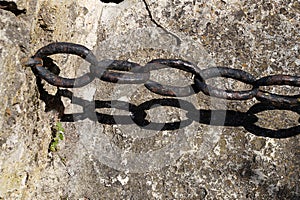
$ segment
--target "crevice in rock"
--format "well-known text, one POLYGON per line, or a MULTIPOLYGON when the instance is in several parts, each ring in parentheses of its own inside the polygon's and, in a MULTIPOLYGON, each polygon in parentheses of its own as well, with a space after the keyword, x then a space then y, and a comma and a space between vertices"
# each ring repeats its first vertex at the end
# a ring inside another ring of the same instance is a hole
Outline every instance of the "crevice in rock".
POLYGON ((146 9, 149 15, 150 19, 156 26, 160 28, 165 32, 168 34, 169 34, 176 38, 176 42, 177 44, 175 45, 180 46, 181 44, 181 40, 178 36, 173 33, 169 31, 160 24, 154 19, 148 4, 146 0, 141 0, 144 2, 145 6, 146 9))
MULTIPOLYGON (((36 76, 36 82, 38 90, 40 95, 40 99, 46 104, 45 107, 45 112, 48 112, 54 110, 58 113, 58 117, 60 117, 63 115, 65 108, 58 90, 55 96, 50 94, 44 89, 42 81, 40 77, 36 76)), ((61 72, 60 71, 58 67, 53 61, 51 58, 46 57, 46 58, 43 59, 43 63, 45 67, 47 67, 48 70, 57 75, 61 72)), ((32 68, 32 69, 35 75, 36 74, 34 68, 32 68)))
POLYGON ((100 0, 101 2, 106 3, 114 3, 118 4, 124 1, 125 0, 100 0))
POLYGON ((11 12, 17 16, 21 14, 26 14, 26 9, 18 9, 17 4, 15 2, 9 1, 0 1, 0 9, 6 10, 11 12))

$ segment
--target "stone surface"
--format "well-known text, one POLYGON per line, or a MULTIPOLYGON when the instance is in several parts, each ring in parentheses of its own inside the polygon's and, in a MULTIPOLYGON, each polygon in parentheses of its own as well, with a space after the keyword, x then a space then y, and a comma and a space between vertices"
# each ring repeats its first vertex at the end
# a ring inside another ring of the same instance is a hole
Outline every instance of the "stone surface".
MULTIPOLYGON (((217 65, 222 65, 247 71, 257 77, 282 73, 299 76, 300 35, 299 31, 300 5, 298 1, 240 1, 236 0, 218 1, 182 1, 126 0, 120 4, 104 3, 97 0, 86 1, 28 0, 17 0, 18 9, 26 9, 26 14, 15 15, 11 12, 0 8, 0 61, 2 69, 0 75, 1 114, 0 151, 0 199, 298 199, 300 195, 299 180, 299 162, 300 158, 299 135, 284 139, 276 139, 260 137, 246 131, 243 127, 217 126, 194 122, 190 125, 174 131, 155 131, 140 129, 135 124, 125 125, 120 124, 112 125, 96 123, 88 120, 72 123, 64 123, 64 140, 60 142, 58 151, 54 152, 49 151, 54 127, 59 120, 56 112, 45 112, 46 104, 40 99, 35 77, 30 69, 22 66, 20 59, 33 55, 35 51, 51 42, 62 41, 84 44, 95 53, 98 59, 124 59, 143 64, 155 58, 181 58, 195 63, 201 69, 217 65)), ((89 100, 110 100, 115 99, 132 103, 137 105, 149 100, 163 97, 151 93, 141 85, 117 85, 96 80, 91 84, 80 89, 73 89, 74 95, 89 100)), ((181 99, 191 103, 198 109, 227 109, 245 112, 258 101, 254 99, 245 101, 223 101, 198 94, 181 99)), ((268 111, 257 114, 259 118, 258 125, 270 129, 280 129, 299 125, 299 114, 289 111, 268 111)), ((75 56, 56 55, 52 57, 61 70, 60 76, 75 77, 88 69, 87 63, 75 56)), ((186 118, 183 109, 165 106, 153 107, 148 112, 148 119, 157 122, 173 121, 186 118)), ((151 79, 164 83, 179 85, 186 85, 191 83, 189 74, 174 69, 151 73, 151 79)), ((265 88, 271 91, 283 94, 299 94, 299 88, 281 86, 265 88)), ((233 80, 222 80, 220 87, 236 89, 248 87, 233 80)), ((63 98, 66 113, 82 112, 80 107, 70 105, 70 100, 63 98)), ((117 115, 129 115, 128 111, 121 111, 109 109, 97 109, 98 112, 117 115)), ((55 94, 57 88, 45 84, 44 88, 51 94, 55 94)))

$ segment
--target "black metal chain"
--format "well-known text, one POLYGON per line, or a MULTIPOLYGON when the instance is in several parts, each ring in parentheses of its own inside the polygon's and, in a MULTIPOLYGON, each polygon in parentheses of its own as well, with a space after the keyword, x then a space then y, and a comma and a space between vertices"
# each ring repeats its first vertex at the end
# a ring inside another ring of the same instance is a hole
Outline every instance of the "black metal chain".
POLYGON ((81 87, 88 84, 93 81, 96 77, 104 81, 121 84, 131 84, 144 83, 145 87, 152 92, 165 96, 181 97, 191 95, 201 91, 205 94, 214 97, 232 100, 245 100, 255 98, 262 102, 268 102, 279 106, 284 105, 296 106, 300 104, 300 95, 288 96, 274 94, 258 89, 262 86, 285 85, 300 87, 300 76, 282 75, 273 75, 264 77, 257 79, 252 75, 242 70, 223 67, 215 67, 201 70, 193 64, 187 61, 176 59, 156 59, 149 62, 144 66, 132 62, 121 60, 106 60, 98 61, 92 52, 87 48, 81 45, 77 44, 61 42, 57 42, 48 45, 38 50, 35 55, 28 60, 26 65, 32 67, 35 73, 41 78, 45 80, 52 85, 67 88, 81 87), (90 72, 80 77, 74 79, 64 78, 56 75, 43 66, 43 60, 48 56, 60 53, 78 55, 90 63, 90 72), (161 69, 166 67, 179 69, 191 73, 194 78, 194 83, 188 86, 182 87, 178 87, 166 85, 162 85, 149 79, 150 75, 150 71, 161 69), (252 86, 252 89, 245 91, 235 91, 219 89, 206 84, 205 80, 216 77, 220 77, 231 78, 252 86))
MULTIPOLYGON (((214 67, 202 70, 190 62, 178 59, 155 59, 142 66, 136 63, 122 60, 104 60, 98 61, 93 52, 84 46, 77 44, 61 42, 57 42, 45 46, 40 49, 30 58, 24 64, 31 67, 34 73, 39 77, 52 85, 65 88, 72 88, 81 87, 90 83, 96 78, 109 82, 121 84, 144 84, 145 87, 152 92, 163 96, 180 97, 189 96, 201 92, 209 96, 231 100, 245 100, 255 98, 265 106, 259 108, 258 110, 255 106, 246 113, 238 112, 239 118, 249 119, 227 122, 227 125, 238 126, 242 126, 250 132, 269 137, 288 137, 296 135, 300 132, 300 126, 282 130, 278 132, 260 128, 253 124, 258 120, 254 115, 255 114, 266 109, 273 109, 290 110, 299 113, 300 103, 300 95, 291 96, 274 94, 260 89, 261 86, 285 85, 300 87, 300 76, 282 75, 273 75, 264 77, 257 79, 249 73, 242 70, 225 67, 214 67), (60 53, 67 54, 73 54, 81 57, 90 63, 90 72, 87 73, 77 78, 63 78, 50 71, 43 63, 51 55, 60 53), (150 79, 150 71, 157 70, 165 68, 174 68, 193 74, 193 84, 182 87, 167 85, 163 85, 150 79), (217 77, 230 78, 252 86, 250 90, 238 91, 226 90, 214 87, 206 83, 206 80, 217 77), (258 130, 260 133, 254 132, 258 130)), ((154 102, 147 102, 138 106, 131 104, 130 111, 133 114, 129 117, 137 124, 143 127, 150 124, 145 118, 145 110, 150 109, 146 106, 152 105, 154 102)), ((167 99, 169 105, 174 107, 178 107, 175 101, 180 101, 180 106, 186 105, 188 113, 195 111, 195 107, 189 103, 175 98, 172 105, 172 100, 167 99)), ((62 121, 74 121, 90 117, 84 114, 64 115, 62 121)), ((116 122, 110 117, 97 114, 96 120, 110 124, 116 122)), ((205 123, 205 117, 200 120, 195 118, 187 114, 186 126, 193 121, 197 121, 205 123)), ((102 108, 104 107, 109 108, 112 103, 104 102, 97 102, 95 107, 102 108)), ((59 90, 59 95, 71 98, 69 90, 59 90)), ((78 98, 73 98, 71 103, 76 103, 80 105, 88 105, 78 98)), ((172 129, 177 126, 176 123, 165 124, 164 129, 172 129)), ((164 100, 152 100, 164 107, 164 100)), ((128 116, 121 116, 123 122, 127 122, 128 116)), ((199 110, 201 116, 206 112, 199 110)), ((181 121, 181 125, 185 122, 181 121)))

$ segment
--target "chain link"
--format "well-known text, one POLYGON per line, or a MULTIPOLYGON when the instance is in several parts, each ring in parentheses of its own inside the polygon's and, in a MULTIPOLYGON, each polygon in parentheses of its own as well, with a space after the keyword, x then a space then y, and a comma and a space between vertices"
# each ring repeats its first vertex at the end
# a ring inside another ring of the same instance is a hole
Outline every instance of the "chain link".
MULTIPOLYGON (((282 135, 273 131, 266 131, 253 124, 257 121, 255 114, 266 109, 271 109, 275 108, 291 110, 299 114, 300 100, 300 95, 289 96, 276 94, 262 90, 261 86, 287 85, 296 87, 300 87, 300 76, 282 75, 276 75, 266 76, 258 79, 249 73, 239 69, 234 69, 226 67, 216 67, 200 70, 197 66, 190 62, 178 59, 155 59, 142 66, 136 63, 122 60, 103 60, 99 61, 89 49, 81 45, 77 44, 61 42, 57 42, 45 46, 40 49, 30 58, 24 64, 31 67, 34 73, 39 77, 52 85, 65 88, 72 88, 81 87, 90 83, 96 78, 109 82, 120 84, 144 84, 145 87, 152 92, 163 96, 180 97, 189 96, 201 92, 209 96, 231 100, 245 100, 255 98, 266 106, 256 110, 251 108, 247 113, 235 112, 240 116, 236 118, 242 119, 247 118, 247 124, 244 120, 237 122, 231 123, 225 121, 225 125, 243 125, 247 131, 259 130, 264 133, 259 135, 270 137, 282 137, 282 135), (61 77, 53 73, 43 65, 43 61, 51 55, 60 53, 77 55, 90 63, 90 72, 76 78, 67 78, 61 77), (175 68, 190 73, 193 78, 193 83, 186 86, 180 86, 163 85, 150 79, 150 72, 154 70, 164 69, 165 68, 175 68), (219 77, 230 78, 252 86, 250 90, 237 91, 221 89, 210 85, 206 83, 206 80, 219 77)), ((163 100, 154 100, 138 106, 130 104, 131 117, 125 116, 120 116, 123 123, 131 123, 127 120, 132 120, 140 126, 150 128, 161 127, 144 119, 146 115, 145 110, 150 109, 149 105, 157 104, 166 105, 163 100)), ((165 124, 163 129, 165 130, 176 127, 180 124, 186 126, 194 121, 205 122, 205 120, 193 119, 193 116, 189 116, 190 110, 194 111, 195 107, 190 103, 177 99, 172 100, 168 99, 168 105, 175 107, 185 105, 183 109, 188 111, 187 120, 183 121, 165 124)), ((83 113, 72 115, 64 115, 62 120, 69 121, 90 118, 83 113)), ((59 90, 61 95, 72 99, 72 103, 76 103, 80 105, 88 105, 82 100, 71 98, 70 93, 65 90, 59 90)), ((110 124, 115 122, 115 118, 97 114, 96 120, 110 124)), ((285 131, 284 136, 287 137, 299 132, 299 125, 285 131)), ((97 108, 109 108, 111 102, 101 103, 100 101, 95 103, 97 108)), ((120 105, 119 109, 123 109, 121 105, 125 102, 119 102, 115 105, 120 105)), ((199 115, 204 115, 201 111, 199 115)))
POLYGON ((150 61, 144 66, 132 62, 120 60, 106 60, 98 61, 92 52, 87 48, 81 45, 77 44, 61 42, 57 42, 48 45, 38 50, 35 55, 28 60, 26 65, 32 67, 38 76, 45 80, 52 85, 67 88, 81 87, 90 83, 96 77, 104 81, 121 84, 129 84, 144 83, 145 87, 152 92, 165 96, 179 97, 192 95, 201 91, 205 94, 214 97, 232 100, 243 100, 250 99, 254 97, 263 102, 267 102, 278 105, 300 105, 300 95, 288 96, 274 94, 258 89, 262 86, 285 85, 300 87, 300 76, 276 75, 268 76, 257 79, 252 75, 242 70, 223 67, 215 67, 201 70, 196 66, 189 62, 177 59, 158 59, 150 61), (42 60, 46 57, 57 53, 72 54, 79 56, 87 61, 91 64, 90 68, 90 72, 85 74, 80 77, 74 79, 64 78, 56 75, 44 67, 42 60), (194 83, 188 86, 182 87, 178 87, 166 85, 162 85, 149 79, 151 71, 170 67, 191 73, 194 77, 194 83), (235 91, 219 89, 206 84, 205 80, 220 77, 231 78, 252 86, 252 89, 245 91, 235 91))

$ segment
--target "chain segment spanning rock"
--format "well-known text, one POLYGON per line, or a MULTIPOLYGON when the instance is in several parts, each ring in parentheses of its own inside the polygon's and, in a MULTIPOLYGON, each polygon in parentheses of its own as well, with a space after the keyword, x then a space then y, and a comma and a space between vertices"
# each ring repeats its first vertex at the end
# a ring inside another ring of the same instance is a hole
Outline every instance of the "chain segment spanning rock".
POLYGON ((30 66, 38 76, 45 80, 52 85, 66 88, 81 87, 90 83, 97 77, 104 81, 122 84, 129 84, 144 83, 145 87, 154 93, 166 96, 180 97, 192 95, 201 91, 207 95, 219 98, 234 100, 243 100, 250 99, 254 97, 263 102, 269 102, 278 105, 288 105, 292 106, 300 104, 300 95, 292 96, 286 96, 274 94, 259 89, 260 86, 283 85, 288 85, 298 87, 300 86, 300 76, 276 75, 268 76, 257 79, 252 75, 242 70, 223 67, 216 67, 200 70, 198 67, 187 61, 176 59, 156 59, 149 62, 144 66, 132 62, 120 60, 106 60, 98 61, 92 52, 87 48, 81 45, 77 44, 61 42, 56 43, 52 43, 38 50, 34 56, 29 59, 25 65, 30 66), (90 72, 80 77, 74 79, 64 78, 54 74, 43 66, 42 60, 48 56, 59 53, 70 54, 74 54, 81 57, 90 63, 90 72), (191 73, 194 78, 194 83, 188 86, 182 87, 163 85, 149 79, 150 75, 150 71, 169 67, 182 70, 191 73), (242 82, 243 83, 252 85, 252 89, 245 91, 235 91, 219 89, 206 84, 205 80, 216 77, 220 77, 231 78, 242 82))
POLYGON ((52 85, 64 88, 70 88, 81 87, 90 83, 96 78, 109 82, 120 84, 144 84, 145 87, 152 92, 163 96, 180 97, 189 96, 201 92, 209 96, 231 100, 244 100, 255 98, 261 102, 252 106, 246 113, 230 110, 226 112, 227 116, 220 125, 217 119, 214 123, 211 117, 211 110, 197 110, 194 105, 186 101, 179 99, 155 99, 145 102, 140 105, 136 105, 121 101, 101 101, 99 100, 91 102, 73 96, 73 93, 67 90, 58 89, 58 95, 69 98, 73 104, 79 105, 83 107, 83 113, 64 114, 61 118, 62 121, 71 122, 81 120, 88 118, 95 121, 106 124, 114 124, 121 122, 125 124, 135 123, 139 126, 148 129, 156 130, 156 127, 163 127, 159 130, 173 130, 188 126, 194 121, 206 124, 229 126, 242 126, 248 131, 256 135, 275 138, 284 138, 293 136, 299 134, 300 130, 300 126, 295 126, 287 129, 273 130, 259 127, 255 124, 258 120, 255 114, 266 110, 289 110, 300 114, 300 95, 291 96, 287 96, 269 93, 260 89, 261 86, 284 85, 300 87, 300 77, 287 75, 273 75, 264 77, 257 79, 249 73, 239 69, 234 69, 226 67, 214 67, 201 70, 195 65, 187 61, 176 59, 156 59, 149 62, 144 66, 132 62, 121 60, 103 60, 99 61, 89 49, 81 45, 77 44, 61 42, 57 42, 48 45, 38 50, 35 55, 28 59, 24 64, 31 67, 36 76, 40 77, 52 85), (43 63, 47 60, 48 56, 59 53, 68 54, 73 54, 81 57, 90 63, 90 72, 87 73, 77 78, 63 78, 50 71, 43 63), (180 86, 163 85, 150 79, 150 72, 154 70, 164 69, 165 68, 174 68, 193 74, 193 84, 186 86, 180 86), (150 123, 145 117, 147 116, 146 111, 150 109, 152 105, 169 106, 179 108, 187 111, 186 120, 169 123, 150 123), (206 83, 206 80, 217 77, 230 78, 252 86, 249 90, 238 91, 226 90, 214 87, 206 83), (122 110, 129 109, 130 114, 127 116, 109 115, 96 112, 94 111, 99 108, 114 108, 122 110))

